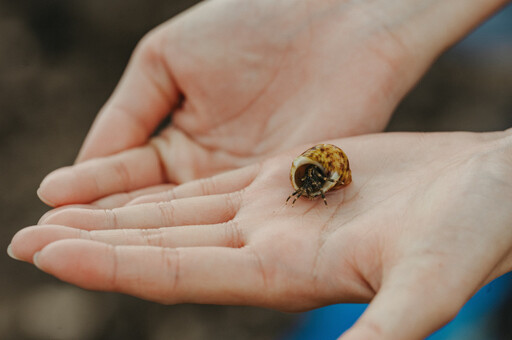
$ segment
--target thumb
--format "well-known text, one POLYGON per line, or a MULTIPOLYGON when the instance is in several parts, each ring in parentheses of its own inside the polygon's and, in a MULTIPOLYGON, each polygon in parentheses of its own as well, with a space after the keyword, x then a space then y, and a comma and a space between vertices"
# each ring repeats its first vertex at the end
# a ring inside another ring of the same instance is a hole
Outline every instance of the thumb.
POLYGON ((436 271, 429 271, 417 272, 421 269, 417 268, 409 271, 401 270, 384 282, 381 288, 367 309, 353 327, 341 336, 340 340, 387 339, 400 340, 423 339, 455 317, 464 304, 475 291, 467 282, 459 281, 453 279, 443 280, 436 271))
POLYGON ((88 134, 77 158, 77 162, 81 162, 91 158, 101 157, 119 152, 145 143, 158 125, 169 113, 178 100, 179 94, 173 79, 165 57, 166 41, 166 32, 164 28, 158 28, 145 36, 139 43, 134 52, 126 70, 113 94, 101 110, 88 134))

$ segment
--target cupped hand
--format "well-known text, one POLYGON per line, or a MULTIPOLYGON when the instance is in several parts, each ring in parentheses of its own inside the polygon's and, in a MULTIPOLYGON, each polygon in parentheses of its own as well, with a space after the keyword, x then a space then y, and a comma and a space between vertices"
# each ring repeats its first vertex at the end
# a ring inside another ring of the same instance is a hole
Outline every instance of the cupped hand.
POLYGON ((393 19, 401 23, 412 20, 400 11, 392 12, 389 6, 335 1, 310 3, 302 0, 280 1, 242 1, 221 0, 202 3, 150 32, 137 47, 130 63, 117 89, 101 111, 82 148, 78 161, 94 160, 53 173, 43 181, 38 195, 51 206, 75 203, 86 203, 117 192, 126 192, 163 183, 179 184, 250 164, 296 146, 323 140, 379 131, 384 128, 394 107, 420 76, 438 52, 438 48, 429 49, 418 55, 412 52, 413 48, 399 38, 405 29, 402 25, 391 28, 393 19), (157 126, 173 110, 172 123, 151 142, 149 138, 157 126))
POLYGON ((111 210, 64 208, 44 216, 38 226, 23 229, 12 239, 11 254, 30 263, 33 258, 40 269, 70 283, 89 289, 121 292, 164 303, 182 302, 256 305, 291 311, 303 310, 334 303, 372 301, 368 309, 354 327, 345 334, 346 339, 420 339, 450 320, 470 297, 487 282, 512 269, 512 161, 512 137, 509 131, 486 134, 458 133, 416 134, 402 133, 372 135, 329 141, 345 149, 351 163, 353 181, 347 188, 327 194, 328 208, 320 200, 299 199, 293 207, 284 203, 292 190, 288 176, 291 161, 302 149, 286 153, 254 165, 206 179, 189 182, 165 192, 138 197, 131 205, 111 210))

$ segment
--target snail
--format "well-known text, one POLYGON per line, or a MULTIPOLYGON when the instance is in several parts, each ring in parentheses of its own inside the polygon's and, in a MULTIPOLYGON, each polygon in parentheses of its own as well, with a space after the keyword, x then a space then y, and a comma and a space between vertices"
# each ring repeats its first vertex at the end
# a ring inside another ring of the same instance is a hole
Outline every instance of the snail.
POLYGON ((327 207, 327 201, 325 197, 325 193, 345 187, 352 181, 348 158, 342 149, 334 145, 328 144, 318 144, 299 155, 292 163, 290 174, 291 183, 295 191, 287 198, 286 203, 293 197, 292 207, 298 198, 305 197, 313 199, 321 195, 327 207))

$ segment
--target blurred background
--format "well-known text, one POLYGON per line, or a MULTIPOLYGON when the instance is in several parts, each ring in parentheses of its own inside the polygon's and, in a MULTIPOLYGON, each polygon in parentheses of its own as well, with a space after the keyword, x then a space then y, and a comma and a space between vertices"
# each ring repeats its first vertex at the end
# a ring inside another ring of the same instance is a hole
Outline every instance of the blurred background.
MULTIPOLYGON (((5 250, 13 234, 22 227, 34 224, 47 209, 36 197, 35 192, 42 178, 53 169, 72 163, 79 147, 98 110, 109 96, 120 76, 136 43, 147 31, 197 2, 190 0, 157 0, 63 1, 0 0, 0 248, 5 250)), ((0 339, 152 339, 333 339, 354 321, 365 305, 337 305, 298 315, 292 315, 256 308, 188 305, 164 306, 117 294, 90 292, 63 283, 39 271, 31 265, 11 260, 5 253, 0 258, 0 339)), ((491 131, 512 127, 512 5, 506 9, 440 58, 425 77, 400 105, 388 130, 429 131, 452 130, 491 131)), ((512 278, 510 274, 483 288, 452 323, 434 335, 431 339, 512 339, 512 278)))

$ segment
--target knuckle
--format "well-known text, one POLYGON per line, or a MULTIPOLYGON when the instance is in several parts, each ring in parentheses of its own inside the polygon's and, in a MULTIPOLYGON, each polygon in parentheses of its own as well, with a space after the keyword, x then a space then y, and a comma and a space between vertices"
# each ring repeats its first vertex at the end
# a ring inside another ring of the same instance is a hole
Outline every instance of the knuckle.
POLYGON ((180 260, 180 250, 172 248, 162 248, 162 257, 163 269, 166 273, 165 277, 169 278, 169 284, 165 286, 167 286, 169 290, 165 295, 169 298, 168 303, 175 303, 179 302, 177 298, 181 295, 179 294, 181 277, 180 260))
POLYGON ((117 250, 117 247, 113 245, 109 247, 113 261, 113 266, 110 277, 110 285, 114 291, 116 291, 120 290, 118 285, 119 279, 118 279, 120 275, 119 272, 119 254, 117 250))
POLYGON ((215 184, 212 178, 204 178, 199 180, 199 184, 201 189, 201 194, 207 196, 207 195, 211 195, 215 193, 215 184))
POLYGON ((177 199, 177 196, 174 189, 170 189, 165 192, 165 195, 167 199, 168 202, 169 200, 169 202, 173 200, 177 199))
POLYGON ((239 209, 241 205, 242 197, 242 193, 239 191, 231 193, 230 193, 225 196, 226 198, 226 205, 227 203, 229 213, 234 217, 239 209))
POLYGON ((229 246, 233 248, 242 248, 245 244, 245 238, 243 234, 243 232, 239 225, 237 221, 233 220, 229 220, 231 221, 226 222, 226 235, 228 243, 228 247, 229 246))
POLYGON ((91 231, 80 229, 79 230, 79 237, 80 239, 91 240, 96 240, 96 233, 95 231, 91 231))
POLYGON ((251 247, 245 247, 246 250, 250 253, 253 258, 254 262, 255 270, 258 274, 260 278, 261 282, 260 283, 263 288, 264 291, 271 291, 270 287, 271 287, 269 280, 268 274, 265 268, 264 263, 262 258, 256 250, 251 247))
POLYGON ((158 202, 154 204, 160 216, 161 222, 162 220, 162 225, 167 226, 173 226, 175 222, 174 215, 175 217, 174 210, 174 205, 172 201, 170 202, 158 202))
POLYGON ((164 247, 165 245, 165 238, 164 231, 160 228, 156 229, 152 232, 152 235, 149 235, 149 231, 147 228, 146 231, 148 234, 148 240, 150 240, 151 245, 157 246, 160 247, 164 247))
POLYGON ((122 188, 128 189, 132 187, 131 182, 132 184, 130 173, 127 165, 124 161, 120 160, 115 160, 112 165, 116 176, 120 180, 122 188))
POLYGON ((106 222, 108 227, 110 227, 114 229, 116 229, 119 227, 117 215, 115 209, 106 209, 104 210, 106 222))
POLYGON ((141 231, 140 231, 143 242, 146 245, 150 245, 150 246, 154 244, 153 238, 151 236, 149 229, 141 229, 141 231))

